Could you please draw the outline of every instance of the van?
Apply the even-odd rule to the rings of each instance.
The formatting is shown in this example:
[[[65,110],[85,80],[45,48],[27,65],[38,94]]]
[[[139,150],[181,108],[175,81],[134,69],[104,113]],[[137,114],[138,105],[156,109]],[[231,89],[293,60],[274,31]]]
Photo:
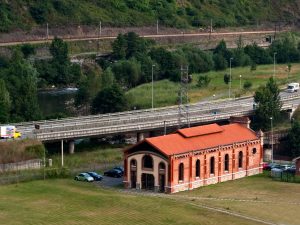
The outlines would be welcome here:
[[[299,83],[290,83],[289,85],[288,83],[287,92],[291,93],[296,92],[299,90]]]

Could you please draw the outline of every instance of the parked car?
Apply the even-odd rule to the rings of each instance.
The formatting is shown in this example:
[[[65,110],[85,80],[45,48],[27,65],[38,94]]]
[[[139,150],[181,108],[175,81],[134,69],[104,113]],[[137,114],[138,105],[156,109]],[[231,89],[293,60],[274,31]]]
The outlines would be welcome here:
[[[275,167],[279,168],[277,167],[280,166],[279,164],[275,163],[267,163],[269,164],[265,165],[264,169],[266,170],[270,170],[269,171],[273,168],[277,168]]]
[[[264,170],[268,170],[269,166],[269,163],[265,162],[264,161],[262,165],[263,169]]]
[[[78,175],[74,177],[76,178],[73,178],[77,181],[81,181],[92,182],[94,181],[94,178],[87,173],[81,173]]]
[[[120,166],[116,167],[113,168],[113,169],[121,171],[122,175],[124,175],[124,167]]]
[[[296,172],[296,166],[291,166],[290,168],[286,169],[286,172],[291,174],[295,174]]]
[[[88,174],[92,177],[93,177],[95,181],[101,181],[103,178],[101,175],[95,172],[87,172],[87,174]]]
[[[105,171],[104,174],[106,176],[118,178],[122,177],[122,174],[120,170],[112,169],[111,170]]]
[[[285,170],[284,171],[291,167],[290,165],[280,165],[281,169]]]

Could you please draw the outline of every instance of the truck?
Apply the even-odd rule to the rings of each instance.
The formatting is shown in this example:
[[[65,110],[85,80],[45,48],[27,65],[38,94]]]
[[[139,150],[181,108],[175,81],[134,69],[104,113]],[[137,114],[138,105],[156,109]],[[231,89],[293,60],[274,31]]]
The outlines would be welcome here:
[[[299,83],[289,83],[287,87],[287,92],[294,93],[292,92],[297,92],[299,89]]]
[[[6,139],[15,138],[13,139],[19,138],[21,137],[21,133],[17,131],[16,127],[14,126],[8,125],[6,126],[0,126],[0,138],[2,139]]]

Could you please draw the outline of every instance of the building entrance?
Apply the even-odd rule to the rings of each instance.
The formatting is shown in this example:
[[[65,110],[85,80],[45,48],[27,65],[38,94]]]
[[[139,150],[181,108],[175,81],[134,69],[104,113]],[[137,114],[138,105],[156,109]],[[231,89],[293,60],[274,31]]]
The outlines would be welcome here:
[[[144,173],[142,175],[142,189],[150,190],[154,190],[154,176],[152,174],[148,174]]]

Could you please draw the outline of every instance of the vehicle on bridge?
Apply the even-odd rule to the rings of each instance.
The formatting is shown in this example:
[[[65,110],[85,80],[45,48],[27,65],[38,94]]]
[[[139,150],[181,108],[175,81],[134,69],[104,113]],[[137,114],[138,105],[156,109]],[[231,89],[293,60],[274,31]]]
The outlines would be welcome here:
[[[0,129],[0,137],[1,139],[5,139],[14,138],[14,139],[19,138],[21,137],[21,133],[17,131],[15,126],[1,126]]]
[[[287,88],[287,92],[294,93],[292,92],[297,92],[299,89],[299,83],[289,83]]]

